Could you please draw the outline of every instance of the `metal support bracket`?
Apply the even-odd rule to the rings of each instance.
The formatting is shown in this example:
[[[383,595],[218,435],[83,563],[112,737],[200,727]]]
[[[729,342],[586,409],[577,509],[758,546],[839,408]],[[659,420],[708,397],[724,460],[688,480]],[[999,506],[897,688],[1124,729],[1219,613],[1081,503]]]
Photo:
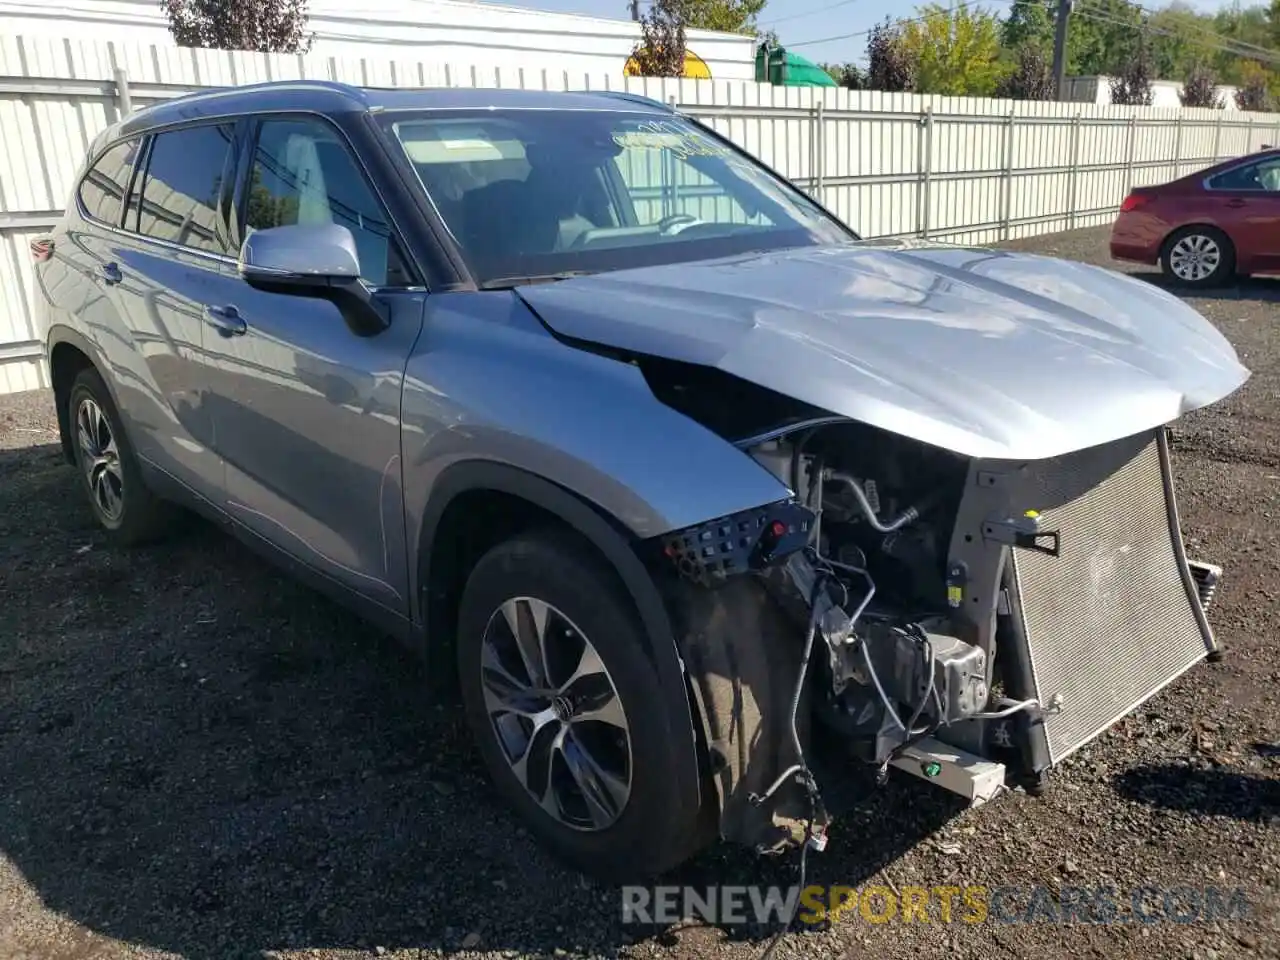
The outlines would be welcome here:
[[[1027,511],[1023,516],[984,521],[982,525],[982,535],[985,540],[1018,548],[1044,553],[1056,557],[1060,554],[1060,534],[1058,530],[1048,531],[1041,529],[1039,515],[1034,511]]]

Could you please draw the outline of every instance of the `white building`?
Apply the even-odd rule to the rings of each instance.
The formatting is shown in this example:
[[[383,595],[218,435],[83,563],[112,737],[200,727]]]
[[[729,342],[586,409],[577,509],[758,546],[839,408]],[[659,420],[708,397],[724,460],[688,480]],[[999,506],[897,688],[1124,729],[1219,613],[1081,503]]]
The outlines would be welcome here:
[[[629,20],[579,16],[463,0],[309,0],[309,30],[314,36],[312,54],[374,58],[383,52],[400,59],[438,60],[452,65],[600,73],[620,76],[640,34],[639,25]],[[0,34],[160,44],[173,44],[159,0],[0,0]],[[686,40],[691,60],[686,75],[728,80],[754,80],[755,41],[750,37],[691,29]]]
[[[1064,100],[1103,105],[1111,104],[1110,76],[1079,76],[1066,78],[1065,84]],[[1152,82],[1152,107],[1181,107],[1180,95],[1183,84],[1177,81],[1159,80]],[[1218,85],[1217,90],[1225,110],[1237,110],[1234,97],[1238,88],[1228,85]]]

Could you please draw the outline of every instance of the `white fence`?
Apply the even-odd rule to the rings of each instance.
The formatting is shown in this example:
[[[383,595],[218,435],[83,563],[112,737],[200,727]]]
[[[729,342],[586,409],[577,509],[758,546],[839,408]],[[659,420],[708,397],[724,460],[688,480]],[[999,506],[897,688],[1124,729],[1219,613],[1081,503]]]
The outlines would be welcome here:
[[[33,388],[47,383],[33,324],[30,239],[57,220],[91,137],[128,109],[197,89],[283,79],[330,79],[371,86],[467,86],[551,89],[625,89],[670,102],[707,122],[819,199],[866,237],[916,236],[977,243],[1108,222],[1131,186],[1170,180],[1216,161],[1280,142],[1280,116],[1187,109],[1137,108],[776,87],[744,82],[621,78],[550,70],[465,68],[417,61],[235,53],[116,43],[0,37],[0,258],[0,393]]]

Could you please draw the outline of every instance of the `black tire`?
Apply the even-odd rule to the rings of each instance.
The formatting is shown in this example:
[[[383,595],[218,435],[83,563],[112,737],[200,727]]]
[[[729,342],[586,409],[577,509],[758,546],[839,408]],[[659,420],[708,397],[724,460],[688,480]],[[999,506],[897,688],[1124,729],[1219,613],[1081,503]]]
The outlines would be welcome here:
[[[1224,284],[1234,275],[1236,260],[1234,245],[1226,234],[1214,227],[1199,225],[1181,228],[1170,235],[1162,246],[1161,265],[1165,277],[1174,283],[1191,288],[1205,288]]]
[[[96,370],[88,367],[77,375],[68,394],[68,420],[76,468],[94,517],[114,541],[122,545],[135,545],[160,539],[172,530],[176,517],[176,508],[154,496],[145,486],[136,456],[108,390]],[[114,446],[113,464],[116,470],[103,477],[103,470],[90,472],[90,454],[81,441],[80,431],[82,413],[90,417],[93,407],[100,411]],[[114,502],[101,488],[105,482],[115,494]],[[96,489],[92,476],[97,476],[99,485]]]
[[[470,576],[461,601],[457,650],[460,687],[466,715],[486,767],[498,790],[551,853],[583,872],[609,883],[652,876],[685,860],[708,838],[698,810],[680,809],[673,772],[676,761],[671,745],[692,735],[688,730],[673,731],[662,706],[664,700],[657,673],[647,654],[638,617],[620,588],[591,551],[553,530],[520,535],[493,548],[479,561]],[[500,617],[503,604],[516,598],[533,598],[551,606],[585,636],[598,653],[623,709],[630,739],[630,794],[613,823],[597,829],[575,829],[545,810],[515,772],[490,718],[481,681],[482,650],[491,618]],[[568,776],[563,760],[559,771]]]

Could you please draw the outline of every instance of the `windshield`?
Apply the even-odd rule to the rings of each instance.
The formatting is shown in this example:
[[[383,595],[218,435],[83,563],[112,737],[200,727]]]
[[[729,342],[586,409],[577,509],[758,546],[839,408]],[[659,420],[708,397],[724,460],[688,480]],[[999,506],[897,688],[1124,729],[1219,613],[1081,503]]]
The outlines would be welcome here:
[[[736,149],[681,117],[611,111],[485,110],[389,114],[383,122],[402,148],[481,286],[503,286],[526,279],[722,257],[753,251],[853,241],[856,237],[805,197]]]

